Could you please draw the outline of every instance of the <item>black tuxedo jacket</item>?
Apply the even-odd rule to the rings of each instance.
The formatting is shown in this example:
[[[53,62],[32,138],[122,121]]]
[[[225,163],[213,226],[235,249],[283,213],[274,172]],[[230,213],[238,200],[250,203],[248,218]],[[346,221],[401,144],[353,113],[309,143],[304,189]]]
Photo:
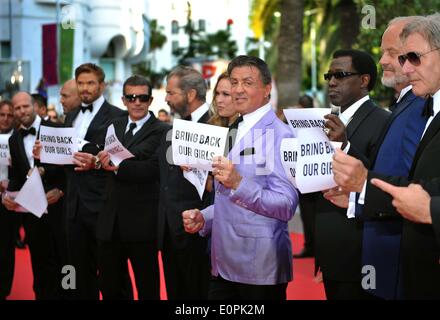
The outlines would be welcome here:
[[[347,209],[339,208],[323,198],[322,194],[318,196],[316,214],[316,237],[315,241],[317,262],[321,268],[324,275],[327,279],[337,281],[360,281],[361,271],[361,262],[362,234],[363,226],[361,221],[357,219],[348,219],[346,215]],[[347,137],[350,142],[350,149],[349,153],[361,160],[368,166],[372,152],[376,147],[380,134],[388,119],[390,113],[378,107],[371,100],[367,100],[355,113],[352,119],[347,126]]]
[[[98,217],[97,236],[99,240],[111,240],[116,227],[121,241],[155,241],[157,237],[157,215],[159,195],[159,169],[158,160],[155,153],[160,143],[161,136],[171,127],[160,121],[150,111],[150,117],[127,145],[123,139],[128,121],[128,117],[119,118],[113,122],[116,135],[121,142],[135,157],[122,161],[116,174],[113,173],[107,177],[104,206]]]
[[[101,208],[104,198],[104,193],[106,181],[109,172],[104,170],[92,170],[81,172],[75,172],[73,166],[65,166],[67,179],[66,209],[67,217],[72,219],[75,215],[77,210],[77,202],[81,201],[90,211],[98,213]],[[98,112],[93,119],[88,128],[86,135],[84,139],[89,142],[83,147],[82,151],[96,155],[104,146],[107,129],[110,123],[115,119],[122,116],[126,116],[127,112],[120,109],[112,105],[105,101]],[[66,114],[65,127],[73,127],[73,123],[81,110],[78,108]]]
[[[431,212],[433,225],[414,223],[404,218],[402,236],[402,258],[404,290],[404,297],[408,299],[440,299],[440,212],[438,211],[437,200],[433,201],[431,209],[436,209]],[[390,196],[370,184],[371,178],[378,177],[395,185],[406,186],[412,181],[422,182],[430,194],[439,195],[440,167],[438,163],[440,151],[440,114],[437,114],[426,131],[417,149],[410,172],[408,177],[387,177],[370,171],[368,175],[364,209],[365,215],[376,216],[383,212],[398,214],[392,204],[392,200]]]
[[[184,177],[181,168],[167,162],[172,160],[171,137],[171,129],[168,135],[163,135],[158,151],[160,174],[160,194],[158,224],[158,240],[159,248],[163,249],[164,237],[166,236],[171,237],[171,240],[177,248],[185,248],[189,243],[206,247],[206,240],[197,234],[190,234],[185,232],[183,225],[182,212],[186,210],[195,208],[202,209],[206,207],[210,204],[211,194],[205,191],[202,201],[195,187],[188,181]],[[198,122],[205,123],[209,120],[209,112],[206,112]],[[169,158],[167,161],[167,153]]]
[[[9,180],[8,191],[19,191],[26,181],[28,172],[31,167],[27,158],[23,141],[23,136],[20,130],[15,130],[9,139],[10,154],[12,166],[9,167]],[[43,185],[46,192],[52,189],[57,188],[61,190],[65,190],[65,177],[63,168],[60,166],[49,164],[41,164],[38,160],[34,160],[36,166],[43,167],[45,172],[42,178]],[[60,211],[59,214],[61,214],[61,200],[56,203],[48,206],[48,212],[53,212],[55,209]],[[53,127],[58,127],[59,125],[49,121],[41,120],[41,125]],[[37,131],[37,139],[39,134],[39,128]]]

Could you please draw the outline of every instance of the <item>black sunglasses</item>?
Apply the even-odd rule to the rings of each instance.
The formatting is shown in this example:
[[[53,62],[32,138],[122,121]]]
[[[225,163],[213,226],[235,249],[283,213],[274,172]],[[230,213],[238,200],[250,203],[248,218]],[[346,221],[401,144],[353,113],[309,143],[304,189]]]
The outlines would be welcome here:
[[[360,75],[360,73],[355,72],[351,72],[339,71],[337,72],[329,72],[324,74],[324,78],[326,81],[330,81],[332,77],[336,77],[334,78],[338,80],[354,75]]]
[[[405,54],[401,55],[398,56],[398,60],[400,65],[403,66],[407,59],[412,65],[416,66],[418,66],[421,64],[421,60],[420,58],[425,55],[436,50],[439,50],[440,48],[436,48],[422,54],[415,52],[409,52]]]
[[[131,102],[135,102],[138,97],[139,99],[139,101],[142,102],[148,102],[150,98],[150,95],[146,94],[136,95],[137,94],[133,94],[129,95],[125,95],[124,97],[127,101]]]

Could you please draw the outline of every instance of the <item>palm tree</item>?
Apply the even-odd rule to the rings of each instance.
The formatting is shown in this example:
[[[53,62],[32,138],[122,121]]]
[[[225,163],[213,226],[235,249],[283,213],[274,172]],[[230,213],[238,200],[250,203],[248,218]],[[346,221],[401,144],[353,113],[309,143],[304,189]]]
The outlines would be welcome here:
[[[304,6],[304,0],[280,0],[279,5],[280,5],[281,19],[279,33],[277,41],[278,53],[277,73],[276,81],[278,92],[278,110],[282,109],[297,103],[301,89],[302,61],[303,28]]]

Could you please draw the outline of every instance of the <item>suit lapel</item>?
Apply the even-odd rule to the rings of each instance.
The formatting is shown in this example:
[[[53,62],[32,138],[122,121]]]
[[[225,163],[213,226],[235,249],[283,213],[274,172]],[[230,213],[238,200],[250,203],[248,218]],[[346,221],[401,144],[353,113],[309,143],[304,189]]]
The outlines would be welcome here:
[[[412,178],[418,160],[426,147],[429,143],[439,131],[440,129],[440,111],[434,118],[427,129],[417,149],[411,168],[409,175],[410,178]]]
[[[209,109],[208,111],[204,113],[202,117],[198,120],[198,123],[207,123],[207,121],[208,121],[210,117],[209,113]]]
[[[65,122],[65,126],[68,127],[73,127],[73,122],[77,117],[80,111],[80,108],[77,108],[67,114]]]
[[[101,127],[99,126],[104,125],[108,118],[107,115],[109,111],[109,106],[107,102],[108,101],[104,101],[98,112],[94,117],[91,122],[89,126],[86,134],[84,139],[88,141],[92,141],[93,140],[92,133],[95,129]]]
[[[114,127],[115,133],[119,141],[123,144],[123,141],[127,124],[129,119],[124,117],[124,119],[120,121],[118,121],[114,123]]]
[[[352,118],[352,119],[347,126],[347,139],[350,140],[353,135],[356,131],[359,126],[369,114],[373,111],[374,107],[370,100],[368,100],[362,104],[354,114]]]
[[[240,152],[247,148],[254,147],[256,143],[259,139],[263,139],[263,137],[266,133],[265,128],[271,125],[274,121],[276,117],[275,113],[271,109],[244,135],[240,140],[236,142],[236,143],[231,150],[229,154],[233,157],[239,156]],[[259,144],[255,147],[261,147],[261,144]]]
[[[24,138],[20,130],[18,132],[18,139],[17,139],[19,151],[21,156],[23,160],[24,159],[28,167],[27,168],[27,172],[30,168],[30,164],[28,159],[26,153],[24,145],[24,141],[23,140]]]
[[[373,167],[376,160],[377,155],[382,144],[391,126],[397,117],[404,111],[408,108],[413,101],[413,100],[417,98],[412,92],[411,90],[406,93],[402,99],[398,104],[397,108],[391,113],[391,118],[390,116],[388,120],[384,130],[382,130],[382,134],[378,140],[377,147],[376,147],[372,156],[371,159],[373,159],[372,166]]]

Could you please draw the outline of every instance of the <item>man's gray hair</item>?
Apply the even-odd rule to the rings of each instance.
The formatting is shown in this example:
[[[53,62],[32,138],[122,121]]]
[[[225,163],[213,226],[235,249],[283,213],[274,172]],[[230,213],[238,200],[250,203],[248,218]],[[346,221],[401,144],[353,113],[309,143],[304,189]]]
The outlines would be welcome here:
[[[193,88],[196,92],[196,96],[199,101],[206,102],[206,96],[207,88],[206,83],[201,74],[196,70],[190,67],[184,66],[177,66],[169,73],[167,77],[167,82],[170,78],[175,77],[179,78],[179,88],[186,93]]]
[[[405,42],[410,35],[416,33],[420,34],[428,43],[432,49],[440,48],[440,14],[436,13],[425,17],[420,16],[414,17],[414,19],[404,27],[400,35],[401,42]]]
[[[418,16],[399,16],[401,17],[396,17],[390,20],[388,23],[387,27],[389,27],[394,24],[397,23],[402,22],[406,22],[407,24],[414,20],[414,18],[420,17]]]

